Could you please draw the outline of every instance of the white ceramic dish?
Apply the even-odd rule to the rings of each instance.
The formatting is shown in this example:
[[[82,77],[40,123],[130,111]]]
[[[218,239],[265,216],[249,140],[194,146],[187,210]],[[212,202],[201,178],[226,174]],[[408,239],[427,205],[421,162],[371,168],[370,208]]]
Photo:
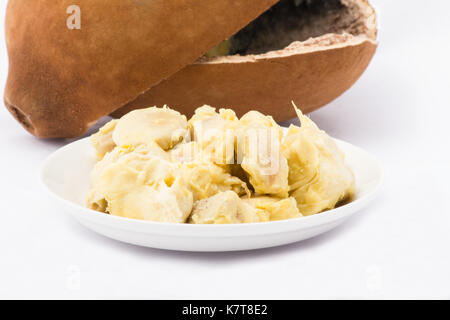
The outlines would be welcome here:
[[[98,233],[117,240],[137,245],[163,249],[186,251],[232,251],[265,248],[287,244],[307,239],[328,231],[334,228],[367,205],[373,200],[381,183],[381,171],[378,162],[371,156],[361,149],[343,141],[336,140],[339,146],[345,153],[348,164],[354,172],[356,179],[356,197],[352,202],[340,207],[317,215],[295,219],[265,223],[230,225],[206,225],[172,224],[136,220],[118,217],[94,211],[85,207],[85,199],[90,181],[90,174],[96,161],[93,150],[87,138],[70,144],[58,150],[45,161],[41,171],[41,179],[51,197],[63,212],[72,214],[80,223]]]

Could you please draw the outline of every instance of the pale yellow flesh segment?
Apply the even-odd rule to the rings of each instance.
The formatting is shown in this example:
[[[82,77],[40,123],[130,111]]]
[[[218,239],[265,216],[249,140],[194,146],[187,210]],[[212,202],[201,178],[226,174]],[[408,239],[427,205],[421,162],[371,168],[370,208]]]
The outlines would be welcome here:
[[[225,192],[221,192],[209,198],[198,201],[195,203],[192,215],[189,222],[195,224],[227,224],[250,223],[261,222],[256,209],[242,201],[234,191],[226,191]]]
[[[95,148],[98,160],[101,160],[107,153],[112,151],[116,145],[112,139],[112,135],[116,127],[118,120],[112,120],[106,124],[96,133],[91,136],[91,145]]]
[[[119,146],[124,145],[132,145],[147,144],[155,142],[164,150],[169,150],[182,141],[188,135],[187,122],[186,117],[178,112],[166,107],[162,108],[150,108],[132,111],[120,119],[117,124],[112,136],[115,144]]]
[[[238,157],[242,157],[242,167],[249,177],[250,182],[254,188],[257,194],[268,194],[281,197],[287,197],[289,189],[288,182],[288,174],[289,170],[287,161],[281,150],[281,143],[283,135],[281,127],[270,117],[264,115],[256,111],[251,111],[240,118],[240,132],[239,137],[243,138],[238,143],[238,149],[239,153]]]
[[[255,111],[249,112],[239,120],[231,109],[216,110],[206,105],[196,110],[195,114],[188,122],[185,116],[169,108],[151,108],[134,111],[120,119],[111,121],[90,138],[99,159],[93,171],[87,206],[96,210],[124,217],[162,222],[185,223],[189,218],[189,223],[241,223],[262,222],[289,219],[317,213],[333,208],[340,202],[351,197],[354,191],[354,178],[352,173],[345,165],[344,156],[331,138],[296,108],[302,127],[291,126],[284,141],[282,130],[272,118]],[[256,154],[249,147],[249,138],[239,139],[256,130],[270,132],[269,136],[278,148],[257,149],[256,156],[263,164],[251,158]],[[272,165],[275,160],[276,170],[267,175],[267,164]],[[266,155],[277,149],[277,157],[271,158]],[[243,179],[247,179],[255,193],[250,191]],[[241,166],[234,163],[239,157],[243,157]],[[232,175],[238,172],[241,179]]]
[[[301,127],[291,126],[288,131],[287,135],[282,144],[283,152],[287,159],[290,170],[289,175],[290,195],[296,199],[299,210],[305,215],[312,215],[334,207],[340,202],[352,197],[354,190],[355,180],[352,172],[345,164],[345,156],[339,149],[335,143],[325,132],[320,130],[312,120],[302,114],[300,110],[296,108],[301,123]]]

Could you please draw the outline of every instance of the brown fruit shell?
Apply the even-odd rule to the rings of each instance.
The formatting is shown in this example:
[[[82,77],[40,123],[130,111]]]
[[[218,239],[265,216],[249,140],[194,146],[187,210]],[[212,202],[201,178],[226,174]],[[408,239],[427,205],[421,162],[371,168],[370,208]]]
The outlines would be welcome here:
[[[207,104],[216,107],[232,107],[240,116],[250,110],[255,109],[267,114],[273,115],[276,120],[283,121],[296,116],[291,104],[293,100],[306,114],[327,104],[342,94],[352,86],[367,68],[377,48],[376,35],[376,13],[366,0],[341,0],[346,5],[356,9],[365,31],[360,35],[340,34],[329,34],[302,42],[293,43],[285,49],[258,55],[220,57],[209,60],[205,59],[188,66],[112,114],[115,117],[120,117],[132,110],[156,105],[161,106],[166,104],[188,115],[201,105]]]
[[[160,106],[167,104],[184,114],[191,115],[195,108],[205,104],[217,107],[232,107],[239,116],[254,109],[272,115],[278,122],[295,117],[291,101],[299,105],[304,113],[310,112],[327,104],[342,94],[354,84],[369,64],[377,48],[377,43],[366,38],[354,38],[331,46],[309,48],[297,43],[288,49],[256,57],[246,57],[247,61],[243,61],[239,58],[224,58],[212,63],[196,63],[185,68],[124,107],[111,114],[115,117],[120,117],[132,110],[155,105]],[[323,41],[329,37],[337,38],[331,35],[323,38]]]
[[[80,136],[101,117],[119,108],[186,66],[193,63],[208,50],[235,33],[272,6],[278,0],[238,0],[222,1],[200,0],[84,0],[79,3],[81,10],[81,30],[70,30],[66,27],[67,9],[74,2],[70,0],[9,0],[6,17],[6,38],[9,57],[9,71],[4,100],[7,107],[14,116],[28,131],[37,136],[47,138]]]

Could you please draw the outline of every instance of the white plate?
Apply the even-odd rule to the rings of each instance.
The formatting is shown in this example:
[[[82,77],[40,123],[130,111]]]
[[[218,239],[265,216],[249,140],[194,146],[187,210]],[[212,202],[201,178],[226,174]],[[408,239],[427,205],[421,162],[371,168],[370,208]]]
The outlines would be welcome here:
[[[85,207],[85,200],[90,182],[90,174],[96,161],[93,150],[88,138],[70,144],[58,150],[45,161],[41,171],[41,180],[51,196],[63,212],[71,213],[80,223],[100,234],[121,241],[137,245],[155,248],[185,251],[232,251],[265,248],[287,244],[307,239],[333,229],[359,210],[368,205],[374,198],[381,183],[381,171],[378,162],[371,156],[361,149],[343,141],[336,140],[337,144],[345,153],[348,164],[355,174],[356,180],[356,196],[354,201],[341,207],[312,216],[282,221],[250,224],[222,225],[201,225],[161,223],[129,219],[110,215],[94,211]]]

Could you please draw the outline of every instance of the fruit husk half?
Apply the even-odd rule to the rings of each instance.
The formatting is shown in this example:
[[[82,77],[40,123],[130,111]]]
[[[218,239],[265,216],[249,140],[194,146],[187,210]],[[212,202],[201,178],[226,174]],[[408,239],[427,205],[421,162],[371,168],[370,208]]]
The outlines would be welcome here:
[[[167,104],[183,113],[190,115],[199,106],[206,104],[218,107],[230,107],[236,110],[239,115],[253,109],[272,115],[279,121],[290,119],[295,116],[291,106],[291,101],[295,101],[301,108],[303,112],[308,113],[329,103],[350,88],[362,74],[369,64],[377,48],[376,36],[377,32],[375,11],[366,0],[281,0],[279,3],[238,33],[212,50],[213,57],[204,56],[152,88],[111,115],[119,117],[132,110],[150,106]],[[219,54],[224,51],[238,51],[233,55]],[[292,4],[301,6],[296,13]]]
[[[118,109],[193,62],[224,39],[233,35],[275,4],[278,0],[244,0],[222,1],[200,0],[84,0],[79,3],[81,14],[81,29],[70,29],[65,25],[69,17],[67,9],[74,3],[70,0],[8,0],[5,29],[9,60],[9,72],[4,99],[6,107],[29,132],[38,137],[48,138],[80,136],[101,117]]]

